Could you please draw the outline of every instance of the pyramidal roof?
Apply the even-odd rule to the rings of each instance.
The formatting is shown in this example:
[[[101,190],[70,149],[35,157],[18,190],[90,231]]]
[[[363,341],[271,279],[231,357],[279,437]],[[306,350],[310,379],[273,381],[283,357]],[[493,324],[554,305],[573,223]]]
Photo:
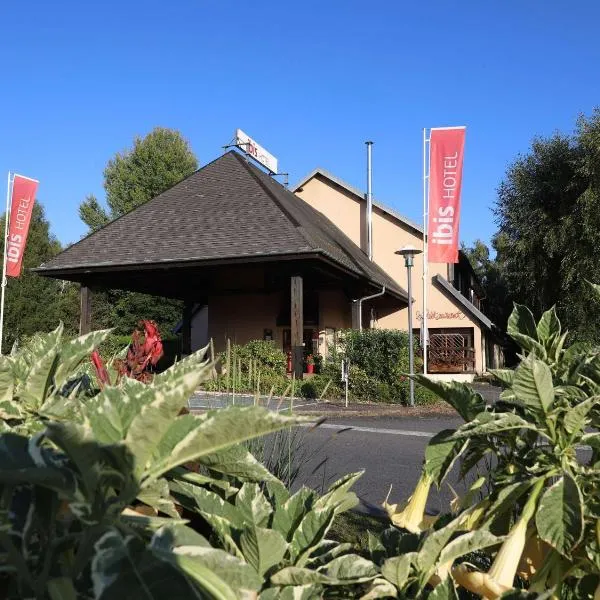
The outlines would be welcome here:
[[[388,289],[394,295],[406,299],[406,292],[365,255],[363,251],[329,220],[278,182],[250,163],[239,153],[232,149],[171,188],[74,244],[36,270],[39,274],[55,277],[84,270],[88,272],[137,265],[175,265],[244,259],[321,256],[354,273]]]

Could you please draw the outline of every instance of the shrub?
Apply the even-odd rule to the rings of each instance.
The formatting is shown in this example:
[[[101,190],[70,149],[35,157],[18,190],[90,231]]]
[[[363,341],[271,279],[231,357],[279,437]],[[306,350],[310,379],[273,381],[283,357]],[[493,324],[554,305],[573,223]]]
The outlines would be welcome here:
[[[287,358],[284,352],[276,346],[273,341],[257,340],[253,340],[243,345],[231,345],[231,355],[237,360],[241,360],[243,371],[247,371],[251,362],[256,363],[261,373],[268,371],[280,375],[285,375],[287,366]],[[221,357],[222,364],[225,364],[225,354],[222,352]]]
[[[311,378],[303,381],[300,387],[300,393],[302,397],[310,399],[337,399],[342,395],[342,391],[337,381],[335,381],[328,376],[323,374],[317,374]]]
[[[440,399],[438,395],[429,389],[417,383],[415,383],[414,393],[415,405],[425,406],[435,404],[440,402]],[[407,396],[408,398],[408,391]]]
[[[404,331],[376,329],[360,330],[347,330],[343,332],[341,337],[345,358],[350,360],[351,365],[357,366],[368,376],[393,385],[397,382],[401,374],[408,372],[408,333]]]

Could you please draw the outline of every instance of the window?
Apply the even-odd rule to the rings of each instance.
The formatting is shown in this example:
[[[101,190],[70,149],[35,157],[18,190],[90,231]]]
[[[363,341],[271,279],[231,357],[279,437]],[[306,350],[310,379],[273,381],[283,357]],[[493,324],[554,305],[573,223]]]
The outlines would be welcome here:
[[[475,372],[474,328],[431,328],[429,332],[428,367],[428,371],[432,373],[466,373]]]

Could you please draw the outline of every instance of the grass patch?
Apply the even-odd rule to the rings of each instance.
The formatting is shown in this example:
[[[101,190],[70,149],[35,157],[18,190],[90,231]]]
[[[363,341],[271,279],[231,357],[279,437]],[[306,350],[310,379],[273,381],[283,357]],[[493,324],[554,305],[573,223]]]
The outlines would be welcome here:
[[[352,543],[356,549],[356,552],[366,557],[369,557],[368,540],[367,531],[379,537],[384,530],[390,527],[390,523],[388,519],[384,519],[352,511],[348,511],[336,517],[327,538],[343,543]]]

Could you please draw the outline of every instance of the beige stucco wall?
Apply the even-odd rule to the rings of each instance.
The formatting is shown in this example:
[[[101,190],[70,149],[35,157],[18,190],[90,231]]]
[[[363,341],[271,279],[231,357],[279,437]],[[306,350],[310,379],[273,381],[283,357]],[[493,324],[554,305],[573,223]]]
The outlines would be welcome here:
[[[217,353],[225,349],[228,337],[234,343],[243,344],[256,339],[263,339],[264,329],[271,329],[274,337],[280,344],[282,339],[278,335],[276,321],[280,306],[279,294],[273,294],[256,294],[209,296],[208,301],[209,322],[208,329],[209,337],[213,339]]]
[[[253,294],[210,296],[208,300],[208,336],[213,339],[217,352],[225,350],[228,337],[232,343],[242,344],[255,339],[263,339],[264,329],[270,329],[279,348],[283,346],[283,332],[286,327],[277,327],[276,320],[281,308],[281,296],[278,292],[272,294]],[[325,290],[319,292],[318,348],[313,351],[326,352],[327,343],[333,343],[333,339],[328,339],[328,331],[351,328],[351,310],[350,303],[341,290]],[[311,329],[309,325],[304,329]]]
[[[296,191],[297,195],[326,216],[342,230],[349,238],[366,251],[366,202],[340,187],[315,177],[302,185],[301,191]],[[373,260],[406,290],[407,288],[407,273],[403,257],[396,255],[395,251],[404,246],[410,245],[422,249],[422,234],[377,208],[373,210]],[[440,291],[431,282],[428,288],[428,328],[473,328],[477,372],[482,372],[484,363],[480,325]],[[423,305],[423,254],[415,257],[412,273],[413,317],[413,327],[418,328],[422,319]],[[377,328],[408,329],[408,310],[404,309],[379,318],[375,324]],[[429,264],[429,279],[438,274],[447,279],[448,269],[446,264]]]

